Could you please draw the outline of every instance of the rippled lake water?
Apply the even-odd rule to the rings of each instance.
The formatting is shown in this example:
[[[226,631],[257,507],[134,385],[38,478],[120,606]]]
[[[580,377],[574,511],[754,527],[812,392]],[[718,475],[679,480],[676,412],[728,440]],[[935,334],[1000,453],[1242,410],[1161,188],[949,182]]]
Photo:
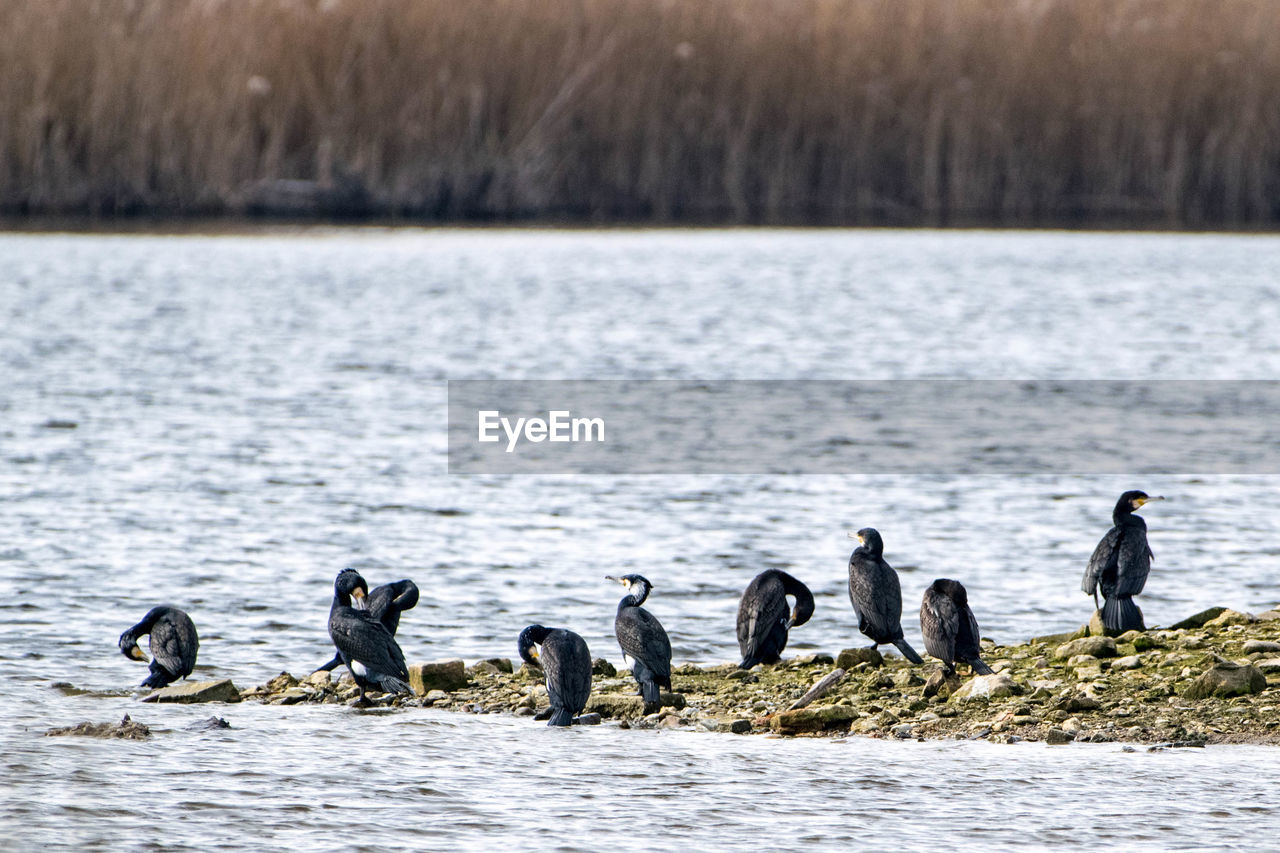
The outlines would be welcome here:
[[[877,526],[903,582],[908,639],[919,645],[914,603],[934,576],[963,578],[985,635],[1009,641],[1080,625],[1092,609],[1077,584],[1118,493],[1134,486],[1170,498],[1145,510],[1156,560],[1142,606],[1151,625],[1218,603],[1256,612],[1280,601],[1280,478],[1192,472],[1141,479],[1064,473],[1033,476],[448,476],[445,465],[446,378],[1280,378],[1280,238],[1257,236],[871,231],[541,232],[359,229],[224,236],[0,235],[0,656],[8,687],[0,696],[1,826],[7,848],[291,847],[617,849],[927,846],[1037,848],[1062,843],[1158,849],[1249,846],[1280,829],[1280,751],[1248,747],[1126,753],[1118,746],[797,741],[605,727],[554,732],[523,719],[461,716],[419,709],[377,715],[339,707],[217,706],[231,730],[193,729],[212,709],[138,706],[132,690],[146,673],[115,650],[116,636],[160,601],[183,605],[202,632],[197,678],[230,677],[243,687],[316,666],[331,655],[325,628],[333,575],[354,564],[374,583],[412,576],[424,593],[398,634],[409,660],[513,656],[517,631],[534,620],[579,630],[596,654],[621,662],[610,628],[619,590],[602,576],[640,571],[656,585],[650,608],[669,628],[677,661],[731,661],[736,596],[758,570],[783,566],[815,589],[817,615],[793,634],[792,652],[861,644],[843,586],[849,529]],[[47,727],[128,714],[159,731],[146,743],[40,737]]]

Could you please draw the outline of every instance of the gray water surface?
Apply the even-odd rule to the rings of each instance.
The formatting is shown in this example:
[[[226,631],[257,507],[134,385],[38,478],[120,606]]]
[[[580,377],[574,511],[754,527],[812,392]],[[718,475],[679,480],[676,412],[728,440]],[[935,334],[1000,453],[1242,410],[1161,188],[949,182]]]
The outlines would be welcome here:
[[[409,660],[513,656],[516,633],[531,621],[577,629],[596,653],[620,663],[611,625],[619,588],[602,576],[640,571],[656,585],[650,607],[671,633],[676,660],[710,664],[734,659],[733,618],[741,588],[760,569],[781,566],[807,582],[818,598],[815,619],[792,634],[791,652],[862,645],[843,585],[849,529],[877,526],[902,577],[908,639],[919,645],[916,602],[933,577],[962,578],[985,634],[1003,642],[1078,626],[1091,612],[1079,576],[1121,490],[1138,487],[1170,498],[1145,510],[1156,560],[1142,605],[1149,624],[1165,624],[1211,604],[1260,611],[1280,599],[1280,480],[1195,472],[1142,479],[1078,475],[450,476],[445,472],[445,378],[868,378],[1273,379],[1280,376],[1280,238],[1256,236],[847,231],[574,232],[307,230],[246,236],[0,235],[0,624],[0,736],[4,744],[0,826],[13,849],[291,846],[444,849],[748,849],[809,846],[928,847],[945,828],[949,843],[968,849],[1089,845],[1155,849],[1248,846],[1279,829],[1280,751],[1246,747],[1125,754],[1120,747],[801,741],[609,728],[551,731],[526,720],[411,710],[382,715],[339,707],[139,706],[130,691],[146,673],[115,650],[116,636],[161,601],[187,608],[202,634],[197,678],[229,677],[245,688],[286,670],[302,675],[331,656],[324,626],[335,572],[353,564],[374,583],[412,576],[424,593],[398,634]],[[159,731],[149,743],[43,738],[45,728],[128,714]],[[188,729],[216,712],[232,730]]]

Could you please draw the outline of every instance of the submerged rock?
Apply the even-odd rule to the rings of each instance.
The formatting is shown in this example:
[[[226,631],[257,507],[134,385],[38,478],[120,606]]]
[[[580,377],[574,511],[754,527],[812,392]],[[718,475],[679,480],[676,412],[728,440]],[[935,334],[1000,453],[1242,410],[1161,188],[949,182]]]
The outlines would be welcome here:
[[[182,682],[161,688],[142,698],[142,702],[170,703],[238,702],[241,695],[231,680],[223,679],[216,681],[192,682]]]
[[[1240,664],[1229,662],[1221,662],[1216,664],[1194,681],[1183,693],[1184,698],[1194,700],[1207,698],[1211,696],[1228,697],[1258,693],[1266,689],[1267,685],[1266,677],[1259,668],[1250,664]]]
[[[125,714],[119,724],[111,723],[100,723],[82,722],[74,726],[50,728],[45,732],[45,736],[82,736],[104,738],[143,740],[151,736],[149,726],[131,721],[130,716]]]

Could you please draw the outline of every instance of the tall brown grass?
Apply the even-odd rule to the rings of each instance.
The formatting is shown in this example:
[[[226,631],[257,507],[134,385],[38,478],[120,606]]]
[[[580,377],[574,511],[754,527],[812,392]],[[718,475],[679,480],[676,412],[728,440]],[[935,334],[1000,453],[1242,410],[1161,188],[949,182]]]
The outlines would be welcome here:
[[[342,188],[333,211],[436,219],[547,218],[597,221],[960,224],[1160,224],[1176,226],[1273,226],[1280,220],[1280,3],[1269,0],[0,0],[0,210],[21,214],[210,214],[251,210],[271,187]]]

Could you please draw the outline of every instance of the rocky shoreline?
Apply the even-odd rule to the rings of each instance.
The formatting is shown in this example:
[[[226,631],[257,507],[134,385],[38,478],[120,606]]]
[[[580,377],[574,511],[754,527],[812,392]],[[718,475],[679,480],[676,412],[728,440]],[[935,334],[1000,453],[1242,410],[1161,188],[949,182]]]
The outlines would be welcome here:
[[[1280,744],[1280,609],[1253,615],[1216,607],[1169,627],[1106,637],[1097,621],[1073,633],[1034,638],[1026,643],[1006,646],[983,640],[984,655],[995,675],[946,679],[933,661],[919,667],[865,648],[799,656],[744,672],[732,664],[702,667],[684,663],[673,670],[673,693],[664,694],[662,711],[646,716],[630,675],[597,658],[591,697],[580,723],[609,723],[625,728],[663,727],[776,736],[863,736],[910,739],[986,739],[992,741],[1121,742],[1171,746],[1198,746],[1210,743]],[[285,672],[265,684],[238,692],[229,681],[182,683],[148,695],[143,701],[253,701],[284,705],[312,703],[434,708],[467,713],[503,713],[545,719],[546,693],[539,670],[496,657],[466,666],[459,660],[415,665],[410,668],[415,697],[371,695],[362,701],[349,676],[318,672],[300,679]]]

